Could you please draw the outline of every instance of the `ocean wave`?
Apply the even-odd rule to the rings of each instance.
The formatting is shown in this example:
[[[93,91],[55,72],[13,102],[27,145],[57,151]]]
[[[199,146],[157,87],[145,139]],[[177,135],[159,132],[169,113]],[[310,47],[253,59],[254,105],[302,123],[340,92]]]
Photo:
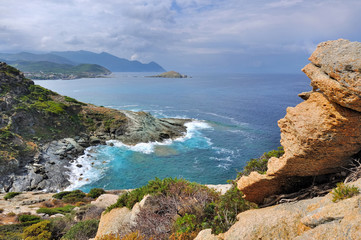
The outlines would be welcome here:
[[[228,148],[216,147],[212,147],[212,149],[216,151],[217,154],[227,154],[234,155],[234,150],[226,149]]]
[[[104,177],[108,168],[108,164],[115,159],[116,156],[106,155],[106,161],[97,158],[100,152],[107,149],[111,145],[125,151],[138,152],[144,154],[150,154],[154,153],[157,146],[165,146],[179,143],[184,148],[190,147],[191,148],[207,148],[213,144],[210,139],[202,135],[200,130],[207,129],[213,129],[210,125],[203,121],[195,120],[185,124],[187,131],[185,135],[174,140],[168,139],[162,142],[157,142],[139,143],[135,145],[128,145],[116,140],[110,140],[105,143],[109,146],[93,146],[86,149],[84,155],[80,156],[70,165],[69,170],[70,170],[69,179],[71,185],[64,190],[69,190],[78,189],[85,185],[99,180]]]
[[[232,123],[238,126],[244,126],[249,124],[247,123],[238,121],[234,118],[232,117],[226,116],[219,114],[211,112],[206,112],[198,110],[198,112],[204,114],[214,116],[220,118],[226,119],[230,121]]]
[[[83,186],[92,182],[95,182],[103,177],[107,169],[107,164],[110,161],[103,161],[96,159],[95,155],[96,151],[94,146],[93,146],[86,149],[83,155],[77,158],[68,168],[70,171],[69,178],[69,182],[72,184],[66,188],[65,191],[69,191],[71,190],[78,189]]]
[[[226,157],[219,158],[215,157],[210,157],[211,160],[221,161],[220,162],[222,161],[225,162],[233,162],[233,159],[232,161],[230,156],[228,156]]]
[[[175,142],[184,142],[195,137],[195,135],[199,136],[200,135],[199,130],[206,129],[213,129],[210,125],[205,122],[199,120],[195,120],[184,124],[187,128],[187,131],[185,136],[180,137],[173,140],[169,139],[165,140],[162,142],[157,142],[139,143],[135,145],[128,145],[118,140],[110,140],[105,143],[108,145],[112,145],[119,148],[123,148],[127,150],[130,150],[135,152],[139,152],[145,154],[149,154],[153,153],[156,146],[172,145]],[[205,139],[208,145],[212,145],[212,143],[210,139],[204,136],[200,136],[204,139]]]

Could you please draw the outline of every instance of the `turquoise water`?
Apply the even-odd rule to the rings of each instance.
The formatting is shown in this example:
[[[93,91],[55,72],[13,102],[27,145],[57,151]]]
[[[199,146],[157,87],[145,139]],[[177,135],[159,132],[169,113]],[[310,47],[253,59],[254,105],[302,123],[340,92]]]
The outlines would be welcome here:
[[[112,78],[68,80],[50,80],[36,81],[36,83],[64,95],[76,98],[81,101],[118,109],[149,112],[158,117],[169,117],[190,118],[197,119],[188,126],[187,135],[183,138],[162,143],[146,143],[133,146],[127,146],[119,142],[114,142],[114,147],[107,145],[89,148],[71,167],[72,173],[70,177],[72,184],[71,188],[80,188],[85,191],[97,186],[108,189],[122,189],[139,187],[155,177],[180,177],[201,183],[214,184],[223,184],[229,179],[233,179],[249,159],[260,156],[264,152],[279,147],[280,133],[276,122],[285,115],[287,106],[296,106],[302,100],[296,96],[301,92],[310,90],[308,78],[302,74],[288,75],[276,74],[264,75],[222,74],[209,76],[205,74],[193,74],[192,78],[178,79],[147,78],[145,73],[115,73]],[[83,167],[79,168],[74,165],[81,163]]]

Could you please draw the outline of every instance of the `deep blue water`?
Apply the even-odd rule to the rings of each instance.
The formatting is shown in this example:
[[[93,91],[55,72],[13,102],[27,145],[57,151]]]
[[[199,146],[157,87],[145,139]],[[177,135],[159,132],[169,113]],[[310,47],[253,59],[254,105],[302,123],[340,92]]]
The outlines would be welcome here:
[[[61,94],[76,98],[81,101],[118,109],[149,112],[158,117],[172,117],[191,118],[199,120],[189,126],[189,130],[186,137],[172,142],[141,144],[132,147],[116,142],[115,147],[105,146],[99,146],[88,149],[86,154],[77,160],[84,168],[71,167],[73,172],[71,179],[73,188],[80,188],[86,191],[93,187],[100,187],[108,189],[122,189],[140,187],[155,177],[182,177],[191,181],[210,184],[224,184],[229,179],[234,179],[248,160],[259,156],[264,152],[277,148],[280,144],[280,132],[276,122],[285,116],[287,106],[296,106],[301,100],[296,94],[310,90],[308,78],[301,74],[290,75],[274,74],[263,75],[221,74],[217,75],[195,74],[191,78],[179,79],[148,78],[143,76],[152,74],[136,73],[115,73],[112,78],[68,80],[43,80],[34,82]]]

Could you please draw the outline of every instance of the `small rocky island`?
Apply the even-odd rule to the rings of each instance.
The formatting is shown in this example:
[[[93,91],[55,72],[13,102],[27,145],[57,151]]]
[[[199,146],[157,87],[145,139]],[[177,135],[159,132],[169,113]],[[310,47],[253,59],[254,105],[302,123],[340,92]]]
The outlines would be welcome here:
[[[177,72],[173,71],[167,71],[169,72],[165,72],[158,75],[151,76],[149,77],[165,78],[188,78],[188,76],[187,75],[183,75]]]

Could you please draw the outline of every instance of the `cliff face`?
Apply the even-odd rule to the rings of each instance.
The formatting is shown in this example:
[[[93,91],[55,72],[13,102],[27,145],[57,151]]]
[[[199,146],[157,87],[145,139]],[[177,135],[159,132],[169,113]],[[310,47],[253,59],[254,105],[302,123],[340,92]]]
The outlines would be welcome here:
[[[80,102],[72,98],[66,97],[36,85],[17,70],[4,63],[0,63],[0,187],[4,190],[21,191],[39,189],[58,190],[68,185],[66,166],[83,152],[85,148],[91,145],[105,143],[106,140],[116,139],[128,144],[135,144],[141,142],[157,141],[182,136],[186,130],[184,123],[188,120],[172,119],[157,119],[147,113],[141,112],[119,111]]]
[[[322,175],[337,172],[349,164],[352,156],[361,151],[361,101],[360,97],[361,85],[361,43],[340,39],[340,40],[321,43],[308,60],[312,61],[303,70],[310,79],[314,91],[301,95],[306,100],[293,108],[288,108],[286,116],[278,122],[281,132],[281,143],[286,153],[281,158],[271,158],[268,163],[268,169],[266,174],[262,175],[255,172],[246,177],[242,177],[238,182],[239,189],[245,194],[247,199],[261,204],[266,196],[282,192],[292,187],[300,177]]]

